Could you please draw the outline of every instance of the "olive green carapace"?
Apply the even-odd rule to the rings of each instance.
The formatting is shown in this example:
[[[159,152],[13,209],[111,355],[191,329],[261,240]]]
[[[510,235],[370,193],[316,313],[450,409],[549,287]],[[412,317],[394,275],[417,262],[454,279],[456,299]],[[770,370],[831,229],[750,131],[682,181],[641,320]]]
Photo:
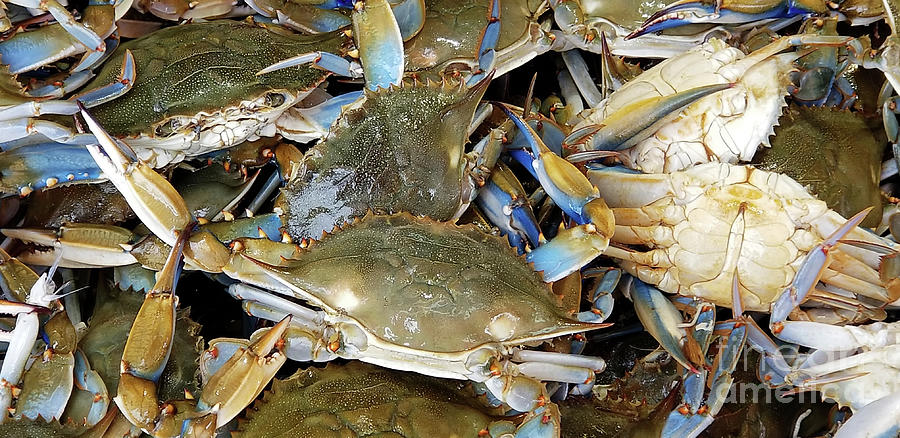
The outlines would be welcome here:
[[[821,107],[807,107],[791,106],[780,119],[780,126],[776,127],[771,148],[761,148],[754,161],[759,168],[786,174],[809,188],[811,192],[844,217],[849,217],[870,206],[875,207],[861,225],[871,227],[876,226],[881,219],[882,202],[879,186],[882,145],[877,142],[872,131],[867,125],[863,116],[853,112]]]
[[[322,51],[339,54],[348,40],[340,32],[306,36],[277,33],[253,24],[228,20],[220,20],[165,28],[142,38],[122,44],[93,81],[84,89],[90,89],[112,83],[120,71],[125,50],[130,48],[136,61],[136,79],[132,89],[117,99],[91,109],[91,113],[107,131],[114,135],[135,135],[149,131],[151,125],[171,116],[192,116],[200,112],[210,113],[228,106],[237,106],[241,101],[254,99],[271,90],[308,90],[319,85],[331,73],[310,64],[284,69],[258,76],[256,72],[279,61],[307,52]]]
[[[440,76],[447,64],[459,59],[475,59],[488,19],[491,2],[479,0],[436,0],[426,2],[426,17],[422,30],[412,39],[404,43],[405,67],[406,72],[431,73],[436,77]],[[496,50],[502,52],[521,40],[529,38],[529,24],[533,23],[546,6],[537,0],[500,2],[502,22],[502,30],[499,35]]]
[[[364,215],[368,211],[394,213],[403,211],[440,220],[451,220],[460,207],[462,187],[469,182],[465,172],[464,146],[468,138],[467,129],[487,85],[486,80],[468,89],[457,81],[440,83],[410,82],[373,92],[367,91],[362,106],[345,112],[335,124],[331,138],[307,152],[297,175],[292,175],[277,204],[285,212],[288,232],[295,241],[307,238],[316,239],[335,226]]]
[[[271,266],[269,274],[305,292],[312,303],[336,314],[344,314],[356,320],[373,335],[395,345],[433,352],[462,352],[487,343],[504,342],[515,343],[524,339],[549,338],[562,331],[580,331],[590,328],[567,317],[557,305],[546,283],[509,245],[505,239],[485,234],[470,226],[460,226],[400,214],[391,216],[370,215],[312,244],[295,259],[279,267]]]
[[[361,437],[384,436],[412,438],[421,437],[476,437],[480,431],[487,428],[492,419],[474,400],[456,388],[459,383],[421,375],[385,369],[358,362],[352,362],[345,365],[330,364],[323,369],[313,368],[299,371],[287,379],[274,381],[270,392],[265,393],[263,400],[247,411],[246,418],[239,421],[239,428],[235,436],[243,438],[268,437]]]

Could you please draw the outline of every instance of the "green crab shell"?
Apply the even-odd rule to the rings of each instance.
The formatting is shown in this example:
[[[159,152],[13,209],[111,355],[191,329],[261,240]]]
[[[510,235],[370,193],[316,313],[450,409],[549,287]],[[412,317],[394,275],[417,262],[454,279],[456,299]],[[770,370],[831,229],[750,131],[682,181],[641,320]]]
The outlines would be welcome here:
[[[454,62],[473,63],[487,23],[491,2],[479,0],[437,0],[426,2],[426,16],[422,30],[404,45],[406,71],[439,76],[446,70],[455,70]],[[518,55],[516,51],[536,38],[535,33],[541,33],[537,28],[537,17],[546,11],[547,3],[539,0],[500,1],[502,27],[496,48],[499,70],[505,71],[510,68],[503,64],[521,65],[529,59],[515,59]]]
[[[243,101],[254,100],[271,92],[297,94],[313,89],[325,80],[331,72],[309,65],[289,68],[258,76],[256,72],[276,62],[304,53],[315,51],[339,53],[348,41],[341,33],[328,33],[310,36],[289,35],[275,32],[253,24],[231,20],[220,20],[169,27],[121,45],[110,61],[105,64],[97,76],[85,89],[91,89],[114,82],[120,71],[124,50],[131,50],[135,59],[137,76],[132,89],[119,98],[91,109],[91,113],[109,133],[120,136],[154,135],[154,129],[176,115],[191,117],[201,113],[211,114],[228,107],[236,107]]]
[[[323,309],[331,322],[354,324],[366,332],[370,349],[458,361],[482,346],[513,345],[535,342],[597,327],[570,319],[556,304],[548,286],[537,273],[500,238],[483,233],[470,226],[461,226],[416,218],[408,214],[377,216],[371,214],[312,244],[295,259],[285,262],[283,266],[271,266],[256,262],[266,273],[300,297]],[[258,274],[244,269],[245,276],[251,279]],[[377,362],[377,358],[366,358],[371,362]]]
[[[287,379],[273,381],[272,389],[246,413],[246,417],[240,420],[236,435],[243,438],[260,437],[315,436],[392,436],[412,438],[419,437],[475,437],[494,420],[475,400],[457,388],[458,384],[445,380],[380,368],[358,362],[352,362],[345,365],[330,364],[323,369],[313,368],[299,371]]]
[[[405,81],[401,85],[366,93],[363,101],[358,107],[346,111],[335,124],[331,137],[306,153],[299,173],[291,176],[277,203],[286,216],[287,231],[296,242],[306,238],[316,239],[334,227],[364,215],[368,211],[395,213],[403,211],[440,220],[451,220],[458,216],[464,184],[470,184],[465,174],[464,147],[468,137],[467,128],[489,81],[485,80],[470,88],[457,81],[436,83],[432,82]]]
[[[882,214],[882,201],[879,183],[880,179],[882,146],[866,123],[865,117],[859,113],[825,107],[804,107],[792,105],[783,114],[771,142],[772,148],[761,148],[754,160],[756,166],[767,171],[784,173],[810,189],[812,193],[844,217],[849,217],[867,207],[875,207],[860,226],[875,227],[880,222]]]

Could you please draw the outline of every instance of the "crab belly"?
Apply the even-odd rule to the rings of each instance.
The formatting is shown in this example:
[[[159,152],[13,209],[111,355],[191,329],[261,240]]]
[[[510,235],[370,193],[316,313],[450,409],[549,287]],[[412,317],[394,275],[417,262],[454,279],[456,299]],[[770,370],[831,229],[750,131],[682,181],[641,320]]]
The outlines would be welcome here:
[[[793,222],[778,200],[747,183],[708,188],[703,195],[683,203],[676,201],[672,207],[682,210],[685,219],[672,226],[670,241],[651,242],[650,246],[663,250],[670,267],[661,271],[651,267],[626,265],[627,269],[658,284],[660,288],[668,292],[698,297],[730,308],[732,282],[736,270],[739,280],[745,309],[757,311],[766,311],[771,301],[791,282],[798,264],[805,252],[808,231],[796,230]],[[744,227],[732,227],[739,215],[743,217]]]

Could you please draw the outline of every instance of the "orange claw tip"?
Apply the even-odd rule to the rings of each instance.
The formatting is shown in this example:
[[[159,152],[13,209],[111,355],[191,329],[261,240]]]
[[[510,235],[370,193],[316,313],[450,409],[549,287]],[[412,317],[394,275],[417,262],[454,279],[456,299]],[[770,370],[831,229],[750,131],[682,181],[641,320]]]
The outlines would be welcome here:
[[[688,405],[687,404],[683,404],[677,409],[680,414],[684,415],[688,415],[690,414],[690,410]]]
[[[489,436],[489,432],[487,429],[483,429],[478,432],[478,436],[481,437],[485,437]]]

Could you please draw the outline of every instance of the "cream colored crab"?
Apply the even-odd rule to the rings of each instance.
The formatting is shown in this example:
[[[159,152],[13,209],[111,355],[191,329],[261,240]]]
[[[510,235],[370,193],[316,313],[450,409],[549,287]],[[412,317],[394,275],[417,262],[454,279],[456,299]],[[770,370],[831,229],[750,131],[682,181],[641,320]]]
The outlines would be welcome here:
[[[808,252],[844,223],[845,219],[812,196],[798,183],[784,175],[723,163],[709,163],[671,174],[641,174],[595,169],[589,171],[589,177],[615,214],[616,230],[612,240],[620,246],[611,246],[605,254],[617,259],[629,273],[668,292],[699,297],[730,308],[733,276],[737,273],[744,305],[747,310],[766,311],[779,293],[789,286]],[[846,238],[873,244],[867,249],[840,243],[830,252],[834,260],[825,270],[820,283],[811,294],[807,306],[820,307],[807,310],[807,316],[826,321],[879,317],[883,304],[896,300],[900,293],[895,284],[885,287],[879,273],[880,255],[897,249],[898,245],[859,229],[853,229]],[[650,250],[643,252],[626,248],[622,244],[647,246]],[[870,249],[884,248],[880,254]]]
[[[750,161],[760,144],[768,146],[768,139],[784,106],[792,63],[801,54],[796,52],[780,53],[791,47],[801,44],[840,45],[849,42],[849,38],[811,35],[785,36],[748,55],[715,38],[681,55],[667,59],[624,85],[596,108],[584,113],[585,119],[574,128],[573,137],[578,130],[609,124],[608,119],[643,106],[665,104],[674,94],[709,85],[734,83],[733,87],[704,97],[678,111],[674,111],[623,144],[599,145],[593,137],[584,147],[588,150],[602,148],[628,149],[627,153],[636,167],[648,173],[673,172],[696,164],[714,161],[731,162]]]

